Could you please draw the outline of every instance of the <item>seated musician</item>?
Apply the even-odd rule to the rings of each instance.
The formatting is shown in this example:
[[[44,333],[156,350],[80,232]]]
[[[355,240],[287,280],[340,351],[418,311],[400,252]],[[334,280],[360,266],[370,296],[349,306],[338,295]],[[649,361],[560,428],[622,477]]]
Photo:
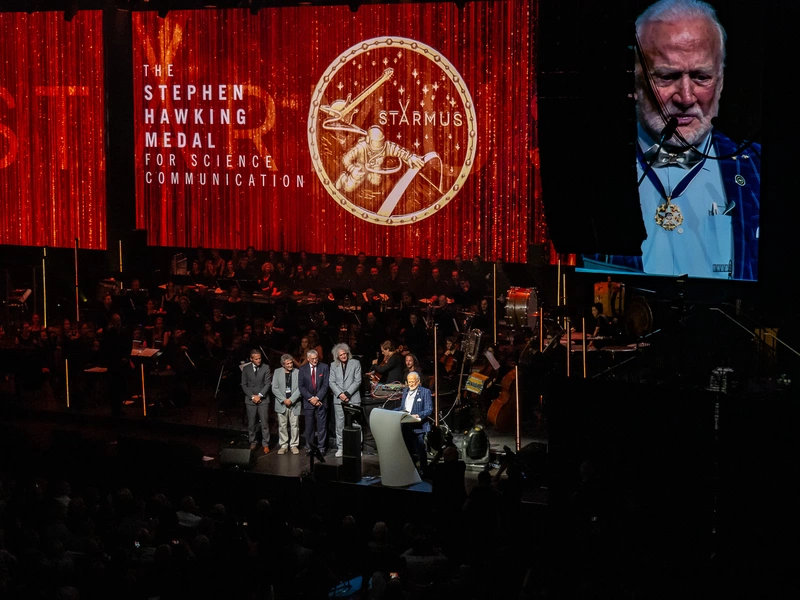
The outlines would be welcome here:
[[[380,312],[382,299],[380,295],[372,288],[368,287],[365,291],[356,296],[356,304],[359,308],[360,312],[365,316],[370,312],[374,312],[376,313]]]
[[[236,270],[236,266],[233,260],[228,260],[226,263],[225,269],[222,274],[222,278],[236,278],[237,276]]]
[[[603,313],[604,308],[602,302],[596,302],[591,306],[591,311],[595,326],[591,336],[593,339],[590,341],[589,346],[599,348],[608,343],[611,336],[611,329],[608,318]]]
[[[279,293],[276,287],[274,275],[274,268],[271,262],[267,261],[262,264],[261,269],[261,275],[259,279],[261,290],[268,295],[276,295]]]
[[[293,359],[294,367],[298,369],[307,363],[307,353],[311,348],[309,337],[306,335],[301,338],[299,346],[293,354]]]
[[[282,291],[290,287],[290,275],[287,271],[286,266],[283,262],[277,262],[275,265],[275,270],[273,274],[273,278],[275,283],[275,287]]]
[[[312,265],[307,267],[306,278],[306,288],[310,294],[321,295],[323,291],[327,286],[320,275],[319,269],[317,265]]]
[[[420,362],[416,355],[410,352],[403,352],[404,364],[404,377],[408,378],[407,377],[410,372],[415,372],[419,374],[421,380],[424,380]]]
[[[424,358],[428,356],[429,342],[428,330],[424,321],[417,312],[412,312],[409,316],[409,320],[402,329],[400,333],[401,338],[408,350],[413,353]]]
[[[211,259],[213,263],[215,274],[218,277],[223,275],[226,269],[226,261],[221,255],[219,249],[212,249],[211,254]]]
[[[446,338],[444,349],[440,358],[440,364],[444,370],[444,375],[448,377],[458,373],[463,359],[463,353],[458,342],[458,339],[456,335]]]
[[[203,274],[203,265],[201,265],[200,260],[194,259],[188,274],[191,278],[193,284],[204,283]]]
[[[472,322],[472,328],[480,330],[484,332],[489,332],[493,330],[494,326],[494,319],[491,304],[489,298],[484,297],[480,300]]]
[[[295,267],[290,278],[292,292],[296,295],[301,295],[307,293],[308,289],[307,288],[305,269],[301,264],[295,265]]]
[[[383,356],[381,360],[376,359],[372,360],[371,378],[379,383],[385,384],[394,383],[402,383],[404,365],[402,355],[398,352],[394,343],[390,340],[386,340],[381,345],[381,352]]]

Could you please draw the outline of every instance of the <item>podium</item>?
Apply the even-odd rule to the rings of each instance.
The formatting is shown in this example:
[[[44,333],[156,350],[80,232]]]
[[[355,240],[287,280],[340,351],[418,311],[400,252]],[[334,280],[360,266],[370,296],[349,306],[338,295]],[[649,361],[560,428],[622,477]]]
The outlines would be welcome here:
[[[404,412],[376,408],[370,412],[370,428],[376,443],[379,459],[382,485],[389,487],[402,487],[420,483],[421,479],[416,469],[403,439],[401,425],[405,423],[419,423],[420,419],[414,417]]]

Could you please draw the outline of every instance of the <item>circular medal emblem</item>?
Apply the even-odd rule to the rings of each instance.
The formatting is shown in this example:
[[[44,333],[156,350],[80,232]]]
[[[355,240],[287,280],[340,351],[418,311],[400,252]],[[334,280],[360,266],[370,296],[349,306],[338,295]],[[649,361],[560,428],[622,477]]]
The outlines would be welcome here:
[[[675,204],[668,201],[658,206],[655,217],[656,223],[664,229],[668,231],[672,231],[683,223],[684,218],[680,209],[676,204]]]
[[[471,96],[460,75],[449,61],[437,51],[415,40],[398,37],[382,37],[363,41],[343,53],[328,67],[313,92],[308,123],[309,148],[315,171],[328,192],[339,205],[366,221],[393,226],[405,225],[420,221],[440,210],[461,191],[474,163],[477,138],[476,116]]]

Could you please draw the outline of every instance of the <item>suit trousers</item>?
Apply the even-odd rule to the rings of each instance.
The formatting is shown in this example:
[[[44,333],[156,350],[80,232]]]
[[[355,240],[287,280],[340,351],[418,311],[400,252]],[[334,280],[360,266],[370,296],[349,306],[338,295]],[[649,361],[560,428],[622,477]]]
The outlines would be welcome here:
[[[403,438],[412,460],[418,461],[420,469],[427,468],[427,454],[425,446],[425,432],[415,432],[415,424],[401,425]]]
[[[307,449],[311,449],[312,447],[316,447],[323,453],[327,451],[327,443],[328,439],[327,432],[327,408],[324,404],[318,407],[310,409],[304,409],[305,425],[305,444]]]
[[[281,448],[286,448],[290,446],[294,448],[299,446],[299,440],[300,436],[299,427],[299,416],[294,414],[290,409],[282,413],[277,413],[278,421],[279,444]]]
[[[250,446],[256,443],[256,437],[257,429],[256,418],[260,419],[262,436],[262,445],[266,447],[269,443],[270,433],[269,434],[268,411],[269,405],[265,400],[258,404],[246,403],[248,426],[248,434]]]

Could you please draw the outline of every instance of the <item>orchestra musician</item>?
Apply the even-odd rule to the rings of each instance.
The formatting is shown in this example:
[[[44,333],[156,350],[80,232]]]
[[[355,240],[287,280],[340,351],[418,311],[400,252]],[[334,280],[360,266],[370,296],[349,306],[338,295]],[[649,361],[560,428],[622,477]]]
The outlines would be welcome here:
[[[403,375],[404,365],[402,355],[398,352],[394,343],[390,340],[386,340],[381,345],[381,352],[383,356],[382,360],[375,359],[372,361],[371,378],[373,382],[384,383],[384,384],[401,382],[404,380]]]
[[[458,338],[455,336],[451,336],[446,339],[444,350],[439,360],[440,362],[440,366],[444,368],[445,375],[450,376],[459,371],[463,358],[463,354],[458,343]]]
[[[410,372],[415,372],[419,374],[420,378],[422,378],[422,371],[419,360],[415,354],[409,352],[404,355],[404,376],[406,379]]]

